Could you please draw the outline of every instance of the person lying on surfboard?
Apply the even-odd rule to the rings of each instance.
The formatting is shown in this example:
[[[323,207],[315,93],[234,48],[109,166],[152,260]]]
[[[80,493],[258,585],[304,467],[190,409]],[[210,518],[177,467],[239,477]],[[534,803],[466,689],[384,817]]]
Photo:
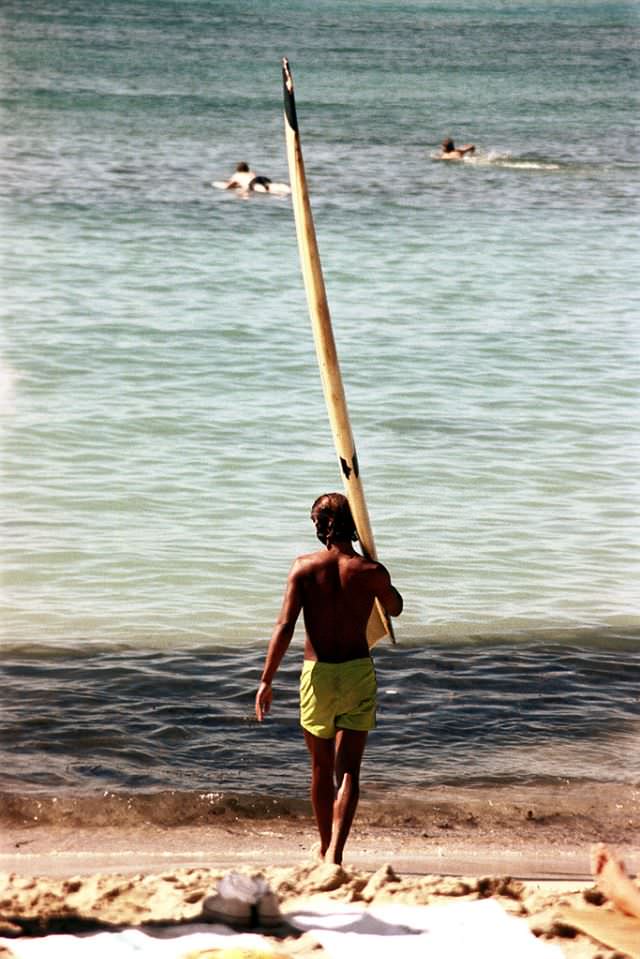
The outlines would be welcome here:
[[[456,147],[452,138],[445,138],[441,143],[442,151],[439,158],[445,160],[456,160],[464,158],[465,155],[474,153],[476,148],[474,144],[467,144],[460,147]]]
[[[253,170],[251,170],[246,162],[242,161],[237,164],[234,174],[226,182],[225,189],[237,189],[244,192],[250,192],[255,190],[257,186],[262,186],[267,192],[272,181],[270,178],[263,176],[257,176]]]
[[[366,635],[369,617],[376,597],[392,617],[401,614],[404,602],[384,566],[355,552],[352,544],[357,536],[348,500],[341,493],[324,494],[314,502],[311,513],[317,536],[326,548],[296,558],[290,571],[280,613],[272,633],[255,702],[256,719],[261,722],[272,705],[272,682],[293,636],[298,617],[302,610],[305,628],[304,660],[300,680],[300,719],[311,760],[311,798],[320,838],[320,858],[339,865],[359,800],[360,769],[368,732],[375,727],[377,684]]]

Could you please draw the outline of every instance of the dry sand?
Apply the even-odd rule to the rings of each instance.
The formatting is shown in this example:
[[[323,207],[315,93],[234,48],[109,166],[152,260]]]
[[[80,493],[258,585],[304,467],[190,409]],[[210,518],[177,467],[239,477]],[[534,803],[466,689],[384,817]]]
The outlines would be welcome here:
[[[578,881],[522,881],[505,877],[483,876],[401,875],[386,864],[373,873],[347,866],[343,868],[310,862],[288,867],[268,867],[259,870],[277,894],[284,913],[309,902],[326,905],[328,900],[368,904],[398,903],[420,905],[493,897],[509,912],[526,919],[534,933],[559,944],[568,959],[612,959],[624,954],[578,931],[558,914],[562,906],[607,910],[609,907],[592,884]],[[138,874],[99,873],[67,878],[4,876],[0,896],[1,912],[0,935],[8,937],[119,928],[123,926],[172,925],[202,921],[202,902],[226,871],[215,867],[173,868],[160,873]],[[279,951],[290,956],[320,953],[310,933],[298,936],[284,926],[276,931]],[[243,871],[255,876],[256,871],[243,866]]]
[[[389,822],[375,804],[363,802],[348,846],[344,869],[313,862],[310,853],[316,835],[310,816],[303,811],[273,818],[226,815],[210,825],[165,828],[147,823],[124,828],[14,823],[5,831],[0,849],[2,936],[147,924],[175,924],[198,921],[204,897],[214,892],[217,880],[231,869],[264,876],[277,894],[284,912],[310,900],[373,903],[427,904],[493,897],[508,911],[526,919],[535,932],[557,943],[569,959],[608,959],[633,954],[605,945],[565,920],[573,907],[597,917],[616,910],[595,886],[589,870],[589,846],[600,839],[611,844],[624,860],[631,875],[639,870],[640,830],[636,791],[623,791],[610,808],[593,797],[593,816],[572,816],[565,797],[520,792],[516,803],[513,793],[433,790],[427,818],[418,818],[410,803]],[[320,951],[307,934],[299,936],[282,927],[278,949],[288,956]]]

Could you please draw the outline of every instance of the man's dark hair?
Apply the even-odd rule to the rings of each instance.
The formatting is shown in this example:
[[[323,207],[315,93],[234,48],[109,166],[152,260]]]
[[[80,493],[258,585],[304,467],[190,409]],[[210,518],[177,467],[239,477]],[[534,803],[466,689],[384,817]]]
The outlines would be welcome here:
[[[317,538],[324,544],[328,546],[337,541],[350,542],[358,539],[350,507],[347,498],[341,493],[327,493],[317,498],[313,504],[311,512],[311,518],[315,525]]]
[[[236,172],[249,172],[249,167],[247,163],[243,161],[242,161],[237,164],[236,168]]]

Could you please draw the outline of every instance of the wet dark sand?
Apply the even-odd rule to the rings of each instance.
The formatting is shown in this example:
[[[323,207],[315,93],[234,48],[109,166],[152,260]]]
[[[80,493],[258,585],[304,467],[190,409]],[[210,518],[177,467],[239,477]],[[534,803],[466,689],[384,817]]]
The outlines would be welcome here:
[[[603,784],[556,784],[552,786],[467,788],[440,787],[422,790],[418,796],[373,801],[365,792],[347,847],[345,862],[374,871],[384,862],[411,874],[497,872],[525,878],[589,878],[589,846],[602,841],[619,849],[632,869],[640,871],[640,787]],[[96,811],[83,800],[40,796],[5,818],[0,839],[0,871],[57,876],[108,869],[123,871],[215,864],[290,865],[306,861],[316,836],[308,802],[265,799],[258,803],[232,800],[190,816],[183,826],[175,824],[181,817],[172,813],[170,824],[154,820],[153,798],[148,796],[146,803],[121,800],[123,812],[114,824],[113,813],[101,821]]]

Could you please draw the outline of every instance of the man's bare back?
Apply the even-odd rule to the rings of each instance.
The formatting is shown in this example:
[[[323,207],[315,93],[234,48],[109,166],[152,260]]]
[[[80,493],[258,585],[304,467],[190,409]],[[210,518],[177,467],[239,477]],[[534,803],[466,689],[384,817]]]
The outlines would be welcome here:
[[[403,607],[402,597],[392,584],[388,571],[382,564],[366,558],[354,550],[351,542],[357,537],[346,498],[340,494],[326,494],[314,503],[312,514],[317,536],[326,548],[298,557],[294,562],[288,577],[281,609],[274,627],[256,700],[256,716],[261,721],[269,710],[272,698],[271,683],[294,634],[296,623],[302,611],[305,624],[305,659],[324,662],[344,662],[369,656],[366,627],[375,599],[379,599],[389,616],[399,616]]]
[[[382,565],[359,555],[348,543],[335,543],[329,547],[301,557],[295,562],[290,575],[291,589],[300,599],[305,625],[305,659],[327,662],[343,662],[370,655],[365,631],[376,596],[391,615],[399,615],[398,593],[391,584],[389,575]]]

